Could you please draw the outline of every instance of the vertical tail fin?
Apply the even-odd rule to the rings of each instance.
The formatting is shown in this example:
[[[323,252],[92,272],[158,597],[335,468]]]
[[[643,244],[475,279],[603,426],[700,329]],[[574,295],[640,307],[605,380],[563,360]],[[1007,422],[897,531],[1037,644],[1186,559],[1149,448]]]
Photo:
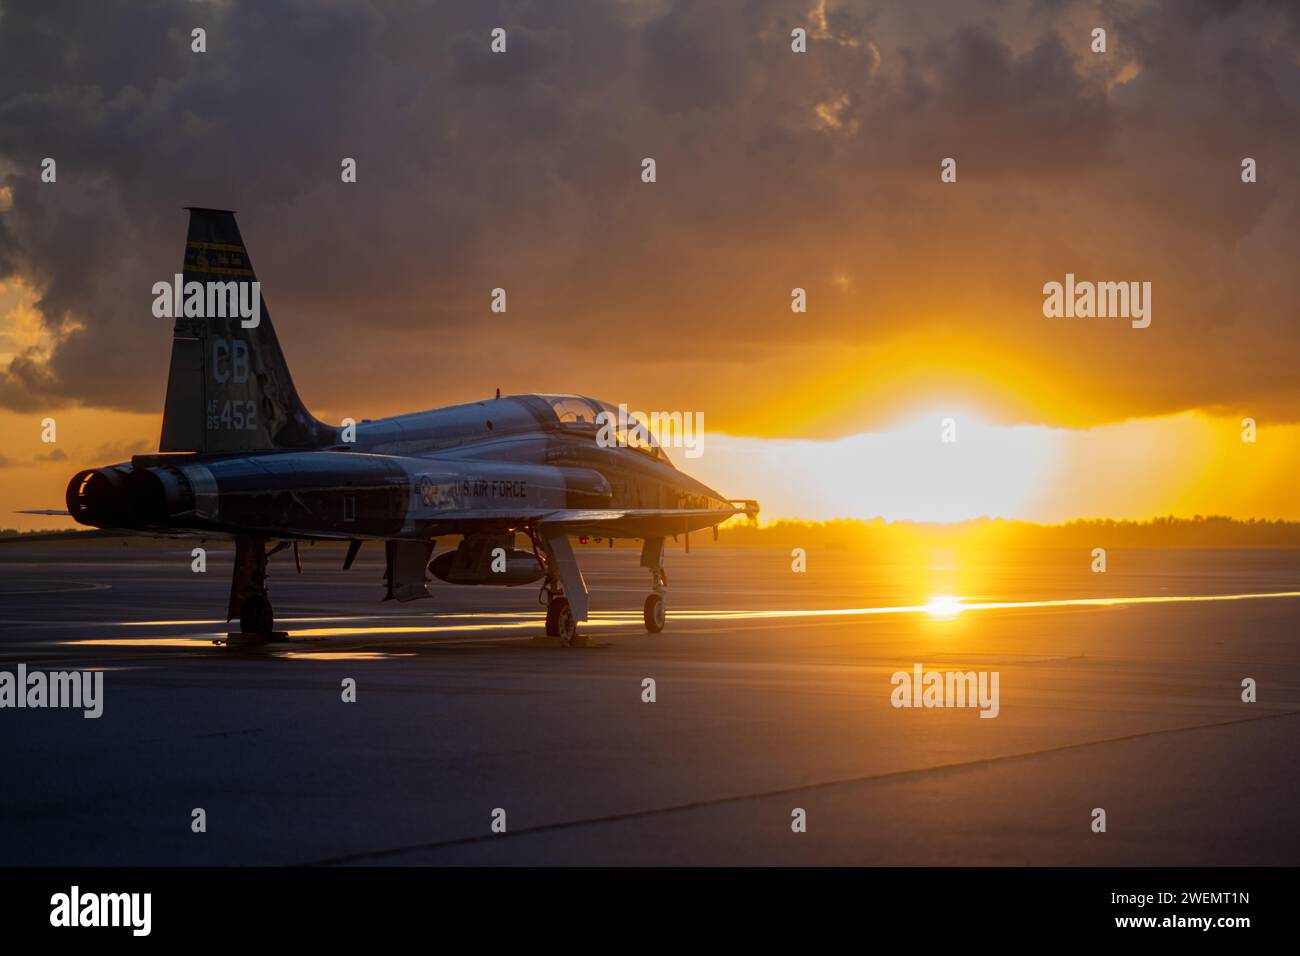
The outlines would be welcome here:
[[[203,453],[264,449],[321,447],[336,442],[336,430],[316,420],[305,408],[295,388],[234,217],[231,211],[191,207],[181,286],[173,295],[174,337],[159,451],[193,451]]]

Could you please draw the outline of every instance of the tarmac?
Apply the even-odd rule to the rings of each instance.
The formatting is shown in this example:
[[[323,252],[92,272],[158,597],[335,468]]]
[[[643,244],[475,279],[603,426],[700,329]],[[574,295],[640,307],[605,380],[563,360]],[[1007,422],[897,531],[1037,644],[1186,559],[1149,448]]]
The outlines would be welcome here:
[[[1032,552],[972,563],[940,554],[897,562],[848,552],[812,552],[802,574],[781,551],[701,549],[669,552],[668,629],[648,635],[640,618],[649,579],[632,549],[579,548],[594,607],[586,647],[546,646],[536,588],[430,587],[431,601],[382,603],[382,548],[368,546],[348,573],[339,548],[302,548],[302,575],[287,552],[272,558],[272,597],[288,642],[246,647],[221,646],[231,552],[209,542],[206,573],[192,571],[190,544],[106,541],[0,544],[0,671],[103,670],[103,716],[88,720],[76,709],[0,709],[0,865],[700,865],[1294,865],[1300,858],[1300,556],[1291,551],[1112,551],[1107,575],[1091,574],[1088,554]],[[978,707],[896,707],[895,674],[933,671],[998,675],[997,717],[983,718]],[[1245,679],[1255,682],[1255,701],[1242,700]],[[204,811],[206,832],[194,832],[195,809]]]

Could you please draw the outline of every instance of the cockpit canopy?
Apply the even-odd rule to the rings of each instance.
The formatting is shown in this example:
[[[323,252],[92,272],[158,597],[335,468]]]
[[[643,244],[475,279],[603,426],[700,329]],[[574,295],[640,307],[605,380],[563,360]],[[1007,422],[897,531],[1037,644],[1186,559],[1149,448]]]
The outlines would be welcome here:
[[[580,396],[541,394],[536,396],[549,404],[560,425],[594,432],[602,428],[612,428],[612,436],[618,446],[634,448],[655,458],[667,460],[666,456],[652,432],[629,411],[624,408],[620,415],[620,408],[609,403]]]
[[[598,425],[597,417],[601,411],[607,410],[607,406],[579,396],[567,395],[539,395],[550,405],[560,424]]]

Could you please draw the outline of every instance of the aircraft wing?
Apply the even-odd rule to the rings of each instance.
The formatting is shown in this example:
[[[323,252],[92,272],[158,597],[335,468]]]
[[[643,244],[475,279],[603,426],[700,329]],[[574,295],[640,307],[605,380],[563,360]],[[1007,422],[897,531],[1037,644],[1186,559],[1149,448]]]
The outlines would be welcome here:
[[[471,533],[486,524],[505,525],[531,521],[546,529],[567,534],[618,537],[657,537],[672,536],[717,525],[734,516],[753,516],[758,512],[756,503],[747,501],[740,507],[721,509],[475,509],[445,512],[438,515],[435,522],[435,534]]]
[[[717,525],[735,516],[753,515],[757,509],[745,508],[714,509],[570,509],[549,512],[539,519],[539,524],[547,528],[562,529],[569,534],[585,534],[624,537],[655,537],[676,535]]]
[[[755,516],[758,507],[753,501],[742,501],[740,507],[721,509],[479,509],[449,512],[439,515],[437,523],[444,529],[439,533],[465,533],[487,524],[515,523],[530,520],[567,534],[621,537],[650,537],[671,536],[710,527],[736,516]],[[119,530],[150,536],[182,538],[199,535],[216,539],[234,537],[232,533],[196,530],[124,529]],[[23,509],[14,513],[55,516],[70,516],[67,510],[45,509]],[[327,539],[334,536],[287,531],[272,537]],[[364,539],[371,535],[357,535]]]

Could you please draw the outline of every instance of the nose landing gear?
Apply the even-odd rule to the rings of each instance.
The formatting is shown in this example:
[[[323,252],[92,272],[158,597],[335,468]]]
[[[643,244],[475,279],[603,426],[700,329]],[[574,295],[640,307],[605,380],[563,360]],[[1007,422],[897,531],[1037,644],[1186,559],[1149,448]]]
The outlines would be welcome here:
[[[648,633],[661,633],[666,623],[666,609],[664,599],[664,593],[667,583],[664,561],[665,540],[661,537],[644,539],[640,564],[649,570],[652,582],[652,593],[646,598],[643,608],[643,620]]]
[[[666,610],[662,595],[656,592],[649,595],[646,599],[643,610],[643,614],[646,630],[650,633],[660,633],[664,628],[666,621]]]

